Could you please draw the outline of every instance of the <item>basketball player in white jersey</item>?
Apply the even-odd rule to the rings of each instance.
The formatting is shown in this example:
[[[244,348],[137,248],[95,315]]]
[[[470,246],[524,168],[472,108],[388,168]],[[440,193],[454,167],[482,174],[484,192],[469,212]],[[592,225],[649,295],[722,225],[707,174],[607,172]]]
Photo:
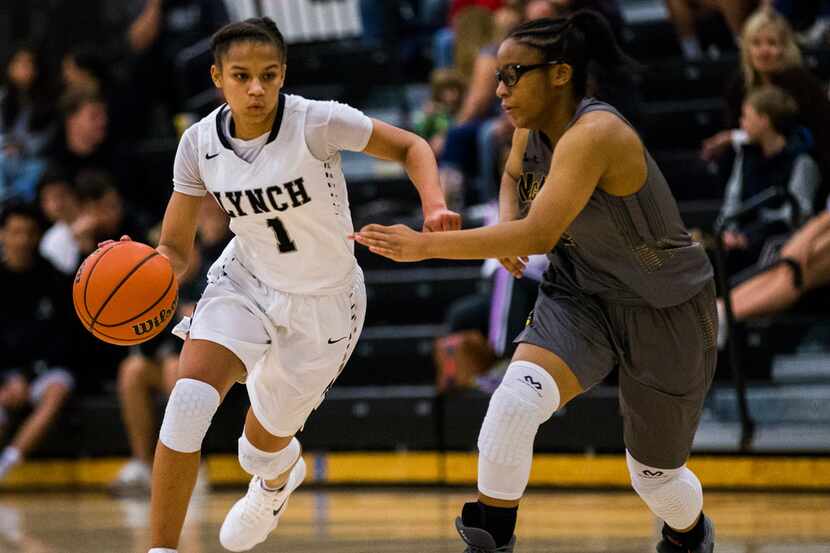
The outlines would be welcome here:
[[[190,257],[200,203],[208,193],[227,213],[235,236],[209,273],[208,285],[191,318],[184,319],[173,331],[185,339],[177,382],[169,398],[154,459],[151,504],[151,553],[175,553],[196,476],[202,442],[219,404],[235,381],[245,382],[251,403],[238,445],[239,463],[252,477],[247,494],[232,507],[220,530],[221,545],[232,551],[245,551],[264,541],[277,524],[291,492],[303,481],[306,471],[296,433],[319,404],[352,353],[363,324],[366,301],[362,274],[347,236],[353,232],[339,150],[351,150],[402,163],[421,196],[426,231],[459,229],[460,217],[446,208],[433,155],[426,142],[410,133],[369,118],[353,108],[333,102],[320,102],[279,93],[286,75],[286,45],[272,20],[264,18],[229,24],[214,35],[212,78],[228,102],[183,133],[174,168],[174,190],[165,215],[158,251],[170,260],[177,276],[183,273]]]

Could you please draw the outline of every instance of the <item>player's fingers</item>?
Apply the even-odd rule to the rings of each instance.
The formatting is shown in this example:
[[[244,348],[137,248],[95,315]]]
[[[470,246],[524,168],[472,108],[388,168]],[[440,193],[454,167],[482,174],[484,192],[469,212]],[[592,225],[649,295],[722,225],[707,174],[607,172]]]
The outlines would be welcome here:
[[[376,233],[364,233],[362,232],[356,236],[356,241],[366,246],[372,247],[388,248],[394,246],[393,242]]]
[[[378,247],[370,246],[369,251],[378,255],[391,259],[395,260],[397,259],[395,254],[392,249]]]
[[[120,241],[131,241],[131,237],[125,234],[121,236]]]
[[[388,233],[392,228],[387,226],[376,224],[368,224],[361,228],[359,232],[360,234],[364,234],[368,232],[384,233]]]

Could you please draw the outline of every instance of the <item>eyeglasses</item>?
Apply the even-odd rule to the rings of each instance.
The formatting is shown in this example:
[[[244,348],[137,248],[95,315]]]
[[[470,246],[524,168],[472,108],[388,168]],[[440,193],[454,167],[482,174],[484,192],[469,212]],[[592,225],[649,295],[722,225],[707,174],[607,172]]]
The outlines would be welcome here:
[[[495,75],[497,82],[500,81],[504,83],[507,87],[512,87],[516,85],[523,74],[535,69],[557,64],[562,63],[562,60],[555,60],[542,63],[525,65],[517,64],[509,64],[500,69],[496,70]]]

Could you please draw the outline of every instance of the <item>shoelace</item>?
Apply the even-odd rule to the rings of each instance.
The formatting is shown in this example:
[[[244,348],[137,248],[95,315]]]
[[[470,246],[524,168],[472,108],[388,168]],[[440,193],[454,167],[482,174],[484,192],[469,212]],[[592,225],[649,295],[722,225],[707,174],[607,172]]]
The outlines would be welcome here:
[[[241,517],[244,522],[249,526],[254,526],[264,516],[271,517],[274,510],[279,510],[277,499],[280,493],[274,492],[268,492],[262,489],[259,481],[251,485],[256,487],[251,494],[256,497],[250,497],[246,499]]]

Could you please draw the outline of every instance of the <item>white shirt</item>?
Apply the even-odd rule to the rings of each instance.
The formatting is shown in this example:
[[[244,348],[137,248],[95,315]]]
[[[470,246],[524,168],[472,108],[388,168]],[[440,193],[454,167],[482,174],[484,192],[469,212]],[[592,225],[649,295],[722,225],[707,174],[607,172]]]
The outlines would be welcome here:
[[[44,234],[39,245],[39,251],[41,255],[52,263],[57,269],[66,274],[73,274],[76,270],[80,262],[80,251],[78,243],[69,225],[64,222],[57,222],[48,229]]]
[[[339,150],[363,151],[372,133],[372,121],[358,110],[339,103],[314,101],[291,95],[281,95],[274,127],[265,135],[246,141],[232,138],[229,107],[222,106],[185,131],[178,149],[174,166],[174,191],[200,197],[209,191],[231,218],[230,227],[235,236],[217,263],[232,255],[268,286],[290,293],[332,293],[349,288],[356,265],[353,253],[353,243],[346,238],[353,230]]]

